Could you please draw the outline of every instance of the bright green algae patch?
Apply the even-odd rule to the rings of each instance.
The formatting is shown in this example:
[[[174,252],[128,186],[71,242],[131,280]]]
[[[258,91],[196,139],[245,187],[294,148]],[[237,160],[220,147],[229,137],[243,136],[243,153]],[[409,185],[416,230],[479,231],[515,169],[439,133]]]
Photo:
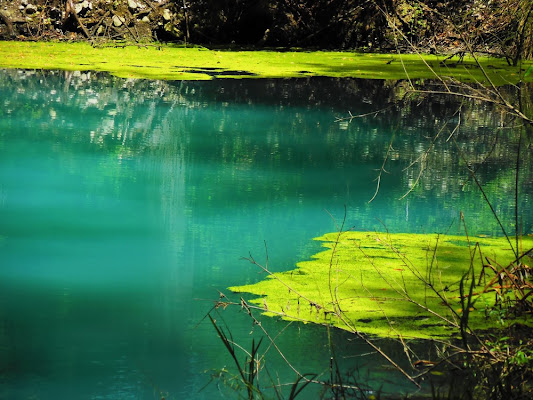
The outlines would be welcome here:
[[[271,275],[266,279],[256,284],[229,288],[235,292],[243,292],[262,296],[251,301],[265,310],[265,314],[272,316],[281,315],[286,319],[315,323],[326,323],[348,330],[356,329],[361,332],[381,336],[398,336],[423,338],[450,336],[459,330],[450,328],[450,323],[457,323],[462,313],[460,297],[460,281],[472,262],[476,284],[473,293],[482,292],[494,275],[491,270],[485,269],[486,275],[479,280],[481,272],[488,259],[495,267],[509,265],[515,258],[506,239],[480,238],[469,238],[458,236],[407,234],[393,234],[366,232],[346,232],[341,234],[331,233],[318,238],[328,250],[318,253],[310,261],[300,262],[295,270]],[[496,318],[486,311],[488,305],[494,304],[496,292],[490,291],[479,298],[470,310],[470,326],[476,329],[487,329],[497,324]],[[337,318],[333,312],[333,302],[337,302],[344,315],[344,320]],[[524,249],[533,247],[533,238],[524,238],[522,242]],[[440,296],[420,279],[431,283]],[[445,301],[456,311],[457,316],[445,306]],[[465,284],[464,292],[468,294],[470,279]],[[450,322],[438,317],[427,310],[432,310]]]
[[[411,79],[434,79],[435,75],[418,55],[378,54],[365,54],[353,52],[291,51],[284,52],[272,51],[231,51],[211,50],[200,47],[191,48],[164,46],[136,46],[95,48],[86,43],[40,42],[6,42],[0,42],[0,68],[74,70],[89,71],[106,71],[118,77],[178,80],[202,80],[211,79],[215,76],[221,78],[287,78],[316,76],[339,77],[352,77],[374,79],[405,79],[407,70]],[[426,54],[423,59],[441,76],[452,77],[465,81],[475,81],[484,82],[485,78],[472,59],[465,57],[464,64],[457,64],[452,60],[440,65],[445,58]],[[518,68],[509,67],[503,59],[481,58],[481,64],[496,84],[501,84],[518,81],[521,74]],[[529,62],[522,65],[522,72],[528,70],[533,63]],[[529,73],[525,78],[533,81],[533,73]]]

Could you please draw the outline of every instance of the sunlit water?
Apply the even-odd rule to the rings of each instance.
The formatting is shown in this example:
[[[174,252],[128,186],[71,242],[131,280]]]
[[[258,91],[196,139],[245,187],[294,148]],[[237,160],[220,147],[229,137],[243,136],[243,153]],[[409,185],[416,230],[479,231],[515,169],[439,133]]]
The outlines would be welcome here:
[[[336,229],[347,211],[346,225],[359,230],[389,230],[395,232],[463,232],[458,213],[463,210],[471,234],[502,235],[466,173],[451,142],[444,141],[457,123],[457,103],[441,99],[390,107],[398,94],[394,84],[358,80],[164,82],[130,81],[94,74],[0,71],[0,382],[0,399],[187,399],[236,397],[219,379],[209,384],[212,375],[226,376],[221,370],[237,373],[209,321],[204,318],[226,287],[256,281],[264,276],[241,257],[251,254],[262,263],[268,254],[271,270],[287,270],[319,250],[313,238]],[[316,327],[292,325],[276,340],[300,372],[326,373],[320,378],[328,380],[329,356],[326,331]],[[479,174],[508,231],[514,232],[513,157],[507,158],[504,146],[489,157]],[[347,368],[356,370],[367,382],[395,394],[415,389],[390,371],[379,357],[351,357],[369,350],[354,341],[341,349]],[[493,146],[487,134],[482,141],[476,134],[499,123],[490,109],[472,106],[456,137],[469,157]],[[236,309],[222,314],[237,341],[248,347],[252,331],[257,334],[249,319]],[[416,182],[421,164],[408,165],[426,152],[436,129],[448,121],[450,130],[431,148],[424,164],[427,168],[413,193],[400,199]],[[272,376],[283,382],[294,382],[295,375],[270,349],[267,365]],[[531,183],[525,185],[520,207],[522,229],[531,229]],[[374,201],[378,175],[392,137],[394,142]],[[385,109],[380,113],[348,121],[335,118]],[[266,319],[263,324],[276,334],[284,323]],[[307,398],[316,397],[316,389],[309,388]],[[341,344],[344,335],[334,335]]]

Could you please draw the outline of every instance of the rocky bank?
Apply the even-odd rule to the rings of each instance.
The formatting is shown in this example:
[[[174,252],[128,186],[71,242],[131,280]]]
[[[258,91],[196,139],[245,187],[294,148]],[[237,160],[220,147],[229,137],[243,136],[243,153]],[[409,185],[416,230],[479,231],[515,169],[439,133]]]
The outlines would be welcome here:
[[[186,40],[185,35],[177,28],[185,17],[186,10],[177,6],[175,2],[163,0],[15,0],[0,0],[0,39],[7,40],[45,40],[49,39],[68,40],[84,39],[93,42],[113,40],[125,40],[142,43],[157,40]]]

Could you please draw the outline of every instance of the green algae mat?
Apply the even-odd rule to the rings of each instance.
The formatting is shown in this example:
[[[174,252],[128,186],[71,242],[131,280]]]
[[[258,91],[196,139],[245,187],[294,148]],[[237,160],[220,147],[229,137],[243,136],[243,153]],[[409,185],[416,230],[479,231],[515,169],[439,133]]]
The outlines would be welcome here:
[[[87,43],[43,42],[25,42],[5,41],[0,43],[0,68],[96,71],[105,71],[119,77],[176,80],[204,80],[216,78],[296,78],[321,76],[345,78],[349,77],[375,79],[405,79],[407,70],[411,79],[435,79],[435,75],[428,65],[442,77],[451,77],[464,81],[486,82],[484,75],[472,58],[465,57],[464,62],[459,65],[454,59],[444,62],[445,56],[423,55],[374,54],[351,52],[295,51],[235,51],[213,50],[201,47],[190,48],[171,46],[157,46],[93,47]],[[520,68],[509,67],[503,59],[480,58],[480,63],[495,84],[516,83],[520,78],[533,81],[533,62],[524,63]]]
[[[491,282],[496,274],[490,266],[498,270],[509,265],[516,258],[506,238],[487,238],[456,236],[412,234],[396,234],[348,231],[341,234],[333,233],[317,238],[328,249],[313,256],[311,260],[299,263],[295,270],[267,275],[267,279],[255,284],[228,288],[233,292],[248,293],[261,296],[250,301],[267,315],[312,323],[329,324],[342,329],[386,337],[397,336],[418,338],[445,337],[457,333],[460,320],[465,314],[466,297],[470,294],[475,303],[468,306],[469,322],[473,329],[483,329],[498,326],[498,316],[490,310],[496,299],[497,292]],[[533,238],[528,237],[521,240],[520,244],[525,252],[533,247]],[[499,291],[504,298],[513,294]],[[474,284],[470,293],[472,280]]]

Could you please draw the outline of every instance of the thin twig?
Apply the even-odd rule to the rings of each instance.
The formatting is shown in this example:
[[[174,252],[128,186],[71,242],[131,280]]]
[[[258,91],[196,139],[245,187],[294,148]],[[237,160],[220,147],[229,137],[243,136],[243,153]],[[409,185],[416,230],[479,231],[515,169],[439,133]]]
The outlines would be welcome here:
[[[371,199],[367,203],[371,203],[376,197],[380,189],[381,177],[383,173],[388,173],[385,169],[386,164],[388,161],[390,153],[393,149],[392,145],[393,145],[394,140],[395,136],[394,134],[390,142],[382,165],[379,171],[378,175],[376,179],[377,183],[375,192]]]

